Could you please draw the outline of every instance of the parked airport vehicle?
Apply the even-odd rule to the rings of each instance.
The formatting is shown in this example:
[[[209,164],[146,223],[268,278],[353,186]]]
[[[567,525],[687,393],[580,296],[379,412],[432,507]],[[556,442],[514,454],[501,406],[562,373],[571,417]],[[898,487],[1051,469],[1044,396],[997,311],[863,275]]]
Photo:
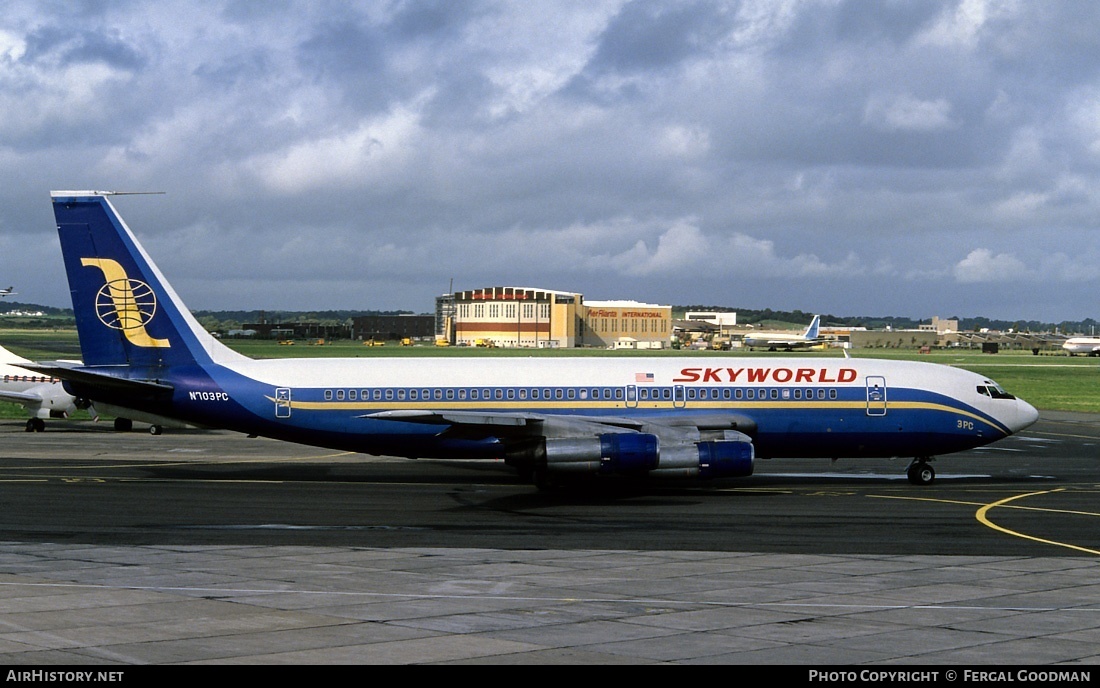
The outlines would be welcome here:
[[[931,457],[987,444],[1027,427],[1037,419],[1037,410],[981,375],[936,364],[884,360],[727,357],[495,358],[348,359],[249,359],[227,348],[200,326],[117,213],[107,191],[55,191],[52,198],[83,354],[84,364],[39,364],[36,369],[63,379],[72,394],[208,426],[302,443],[373,454],[454,459],[501,459],[540,483],[576,474],[663,477],[731,477],[751,475],[757,458],[909,456],[914,459],[907,473],[912,483],[932,482]]]

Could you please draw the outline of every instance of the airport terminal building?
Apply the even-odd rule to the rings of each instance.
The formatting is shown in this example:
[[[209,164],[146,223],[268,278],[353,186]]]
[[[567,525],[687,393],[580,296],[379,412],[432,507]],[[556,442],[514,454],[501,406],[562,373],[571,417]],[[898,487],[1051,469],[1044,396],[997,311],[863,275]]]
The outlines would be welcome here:
[[[671,306],[661,306],[630,301],[601,301],[585,303],[582,294],[544,289],[515,287],[491,287],[454,293],[453,344],[475,346],[551,348],[595,347],[664,348],[668,346],[671,330]]]

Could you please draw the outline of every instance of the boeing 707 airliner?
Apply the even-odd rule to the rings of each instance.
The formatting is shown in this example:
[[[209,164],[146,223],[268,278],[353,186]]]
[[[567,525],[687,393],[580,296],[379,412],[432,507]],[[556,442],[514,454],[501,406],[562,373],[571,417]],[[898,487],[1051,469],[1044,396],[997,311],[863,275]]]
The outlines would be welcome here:
[[[811,457],[913,457],[907,477],[918,485],[933,481],[932,456],[984,446],[1035,423],[1038,411],[982,375],[936,364],[880,360],[719,357],[526,358],[308,359],[253,360],[226,348],[199,325],[114,208],[109,191],[54,191],[51,195],[82,348],[83,364],[39,364],[38,369],[63,379],[70,394],[96,402],[143,410],[189,423],[354,452],[411,457],[503,460],[540,484],[570,474],[666,477],[735,477],[751,475],[756,458]]]
[[[788,351],[798,348],[807,348],[820,345],[825,341],[820,338],[820,315],[815,315],[805,331],[797,335],[778,333],[765,333],[744,336],[743,345],[751,349],[760,348],[765,348],[772,352],[781,349]]]

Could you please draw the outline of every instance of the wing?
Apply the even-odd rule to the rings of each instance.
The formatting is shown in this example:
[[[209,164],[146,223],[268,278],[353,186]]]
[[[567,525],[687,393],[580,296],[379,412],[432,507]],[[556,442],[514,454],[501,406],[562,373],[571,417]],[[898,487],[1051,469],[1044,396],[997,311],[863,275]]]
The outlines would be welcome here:
[[[24,405],[29,404],[40,403],[44,400],[41,395],[34,393],[6,391],[0,391],[0,401],[10,402]]]
[[[677,414],[631,417],[566,414],[416,410],[400,410],[365,414],[362,418],[444,426],[439,436],[459,439],[498,440],[505,460],[519,467],[539,471],[677,475],[710,477],[751,475],[754,453],[750,435],[756,431],[756,423],[747,416],[731,413]]]

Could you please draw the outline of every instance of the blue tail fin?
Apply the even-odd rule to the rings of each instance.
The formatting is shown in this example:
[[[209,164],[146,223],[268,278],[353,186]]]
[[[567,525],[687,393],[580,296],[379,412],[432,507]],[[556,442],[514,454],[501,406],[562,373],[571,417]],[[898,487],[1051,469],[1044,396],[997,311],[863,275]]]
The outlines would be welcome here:
[[[220,344],[199,325],[137,241],[110,202],[110,192],[86,191],[55,191],[51,193],[85,366],[129,366],[148,371],[179,365],[200,364],[241,357]]]
[[[804,334],[804,339],[811,340],[815,340],[819,338],[820,316],[815,314],[811,323]]]

